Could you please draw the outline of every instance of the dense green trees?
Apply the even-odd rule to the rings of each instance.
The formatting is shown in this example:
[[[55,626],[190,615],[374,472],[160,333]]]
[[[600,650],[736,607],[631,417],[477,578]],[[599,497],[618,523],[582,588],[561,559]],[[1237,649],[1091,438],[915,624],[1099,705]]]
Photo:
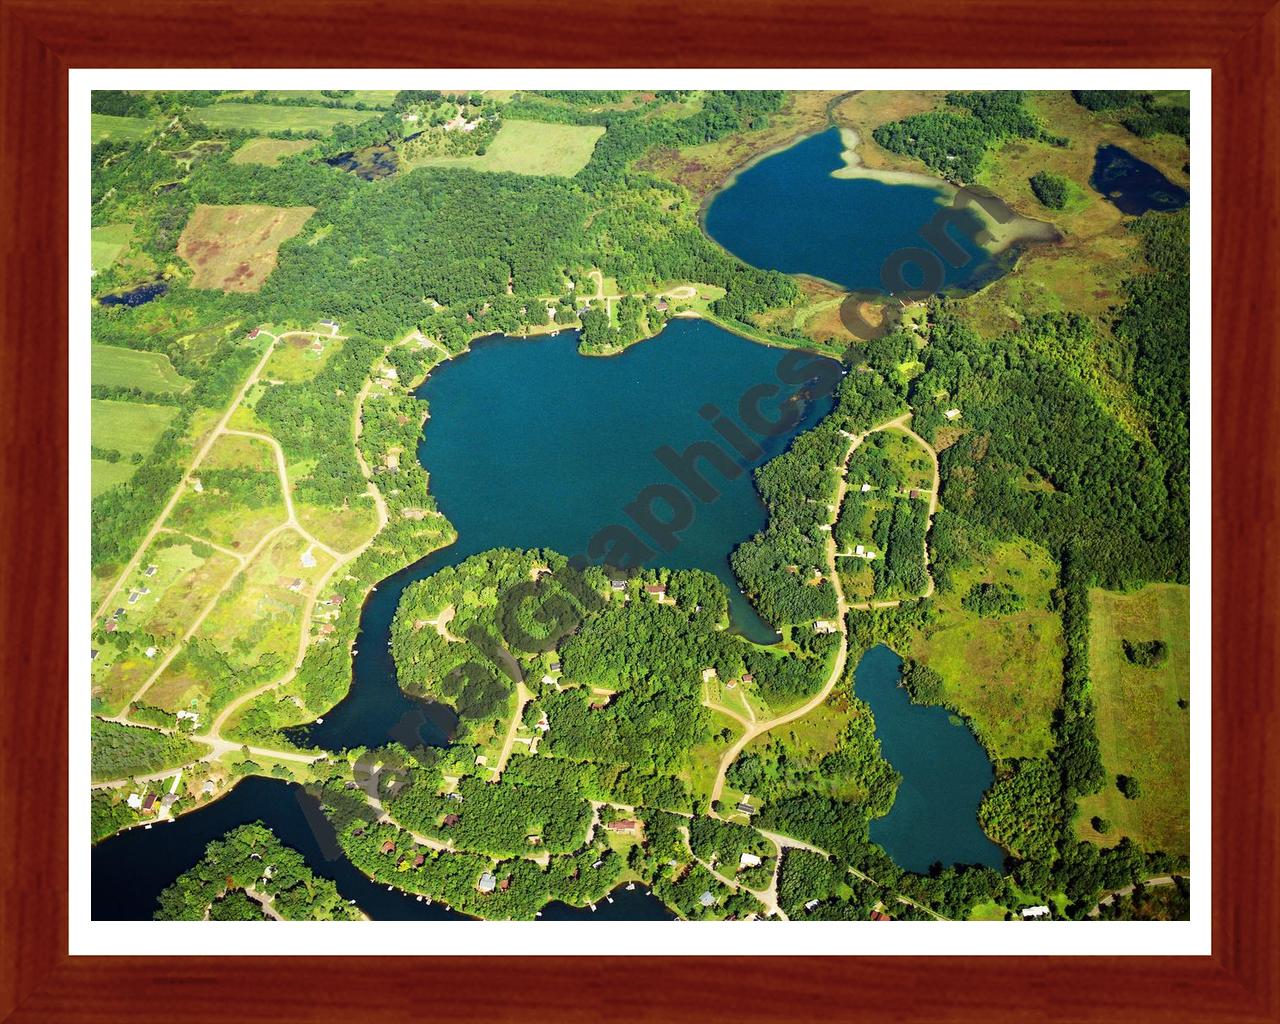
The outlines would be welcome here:
[[[91,721],[91,773],[94,780],[112,779],[154,773],[170,767],[177,767],[200,758],[210,749],[207,745],[193,741],[182,735],[145,727],[135,727],[94,717]]]
[[[1124,126],[1140,137],[1147,137],[1162,132],[1178,135],[1187,140],[1190,132],[1189,107],[1185,100],[1169,94],[1162,96],[1147,92],[1119,90],[1079,90],[1072,93],[1079,104],[1093,111],[1113,111],[1118,113]]]
[[[1069,185],[1067,179],[1062,176],[1042,169],[1032,176],[1029,180],[1032,191],[1043,205],[1054,210],[1060,210],[1064,208],[1069,197]]]
[[[1122,641],[1124,652],[1130,663],[1147,668],[1157,667],[1167,660],[1169,651],[1167,642],[1158,639],[1145,641],[1131,641],[1126,639]]]
[[[202,860],[182,874],[160,894],[156,920],[265,920],[264,904],[285,920],[358,920],[362,915],[342,898],[332,880],[315,875],[298,852],[282,844],[260,821],[238,827],[210,843]]]
[[[948,109],[911,115],[901,120],[880,125],[872,132],[876,143],[893,152],[914,156],[945,177],[962,181],[972,181],[988,147],[1008,138],[1038,138],[1043,133],[1035,118],[1023,107],[1023,93],[1015,91],[957,92],[946,95]]]
[[[1035,758],[1003,764],[994,784],[984,797],[979,809],[979,820],[987,834],[1017,858],[1025,860],[1051,861],[1056,851],[1056,844],[1064,818],[1060,775],[1049,762]]]
[[[961,600],[962,607],[984,617],[997,617],[1012,614],[1023,609],[1025,602],[1021,595],[1008,584],[979,582],[974,584]]]

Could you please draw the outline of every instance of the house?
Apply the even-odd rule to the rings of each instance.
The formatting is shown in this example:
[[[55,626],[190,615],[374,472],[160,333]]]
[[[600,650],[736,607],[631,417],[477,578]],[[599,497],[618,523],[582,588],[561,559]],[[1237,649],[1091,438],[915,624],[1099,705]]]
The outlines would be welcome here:
[[[99,649],[93,648],[95,649],[91,649],[91,661],[96,659],[99,653]]]
[[[490,872],[486,872],[481,875],[477,885],[478,890],[483,893],[491,893],[496,887],[497,881],[494,875]]]
[[[289,586],[288,589],[292,592],[300,592],[305,582],[300,578],[295,578]]]
[[[638,822],[633,819],[623,819],[611,822],[606,825],[607,829],[614,832],[633,832],[637,829]]]
[[[715,898],[709,890],[705,890],[699,897],[699,903],[705,907],[710,907],[715,905]]]
[[[615,591],[622,591],[626,589],[626,584],[624,580],[615,580],[610,581],[611,589]]]
[[[198,712],[191,711],[184,709],[176,711],[176,718],[180,721],[185,719],[189,719],[194,723],[198,722],[199,716]]]
[[[215,790],[215,785],[212,779],[205,781],[202,787],[202,793],[207,796],[212,795]]]
[[[142,808],[142,798],[140,794],[134,793],[128,796],[127,801],[127,805],[131,808],[136,810]]]
[[[814,632],[817,634],[831,634],[836,632],[837,628],[834,623],[824,620],[819,620],[814,623]]]
[[[704,683],[708,683],[715,679],[717,675],[716,669],[713,667],[708,667],[703,670],[701,674],[701,678]]]
[[[601,710],[607,707],[607,701],[603,701],[599,702],[591,702],[588,708],[593,711]]]
[[[553,672],[559,672],[563,669],[560,661],[553,661],[549,667],[549,670]]]
[[[861,544],[857,544],[854,549],[854,555],[857,557],[865,557],[865,547]]]
[[[961,409],[956,408],[945,410],[944,415],[947,420],[953,420],[957,418],[961,415]]]
[[[665,300],[661,300],[656,303],[656,309],[661,312],[667,311],[669,307],[667,302]]]
[[[198,478],[192,478],[191,485],[195,493],[203,493],[203,486],[201,480]]]
[[[748,852],[743,852],[740,856],[739,865],[739,869],[759,867],[763,860],[758,856]]]
[[[255,328],[248,332],[247,338],[252,339],[258,337],[260,330],[259,328]]]
[[[736,809],[740,812],[747,815],[751,815],[755,813],[755,809],[747,801],[743,800],[736,805]]]
[[[133,604],[137,602],[140,598],[142,596],[140,592],[135,591],[131,591],[128,600],[128,604]]]
[[[339,594],[335,594],[328,599],[328,604],[332,606],[340,606],[344,600],[343,596]]]
[[[598,860],[593,863],[592,868],[598,870],[603,864],[603,860]]]
[[[395,845],[394,840],[388,839],[381,845],[381,852],[384,854],[392,853],[395,849]]]
[[[1050,908],[1046,905],[1040,905],[1022,909],[1021,914],[1023,919],[1034,919],[1046,916],[1050,914]]]
[[[917,499],[920,497],[920,493],[918,489],[913,488],[909,492],[909,497],[912,499]]]
[[[117,622],[113,620],[106,622],[105,631],[109,633],[115,632],[117,630],[118,626]]]
[[[820,900],[816,898],[805,903],[803,908],[807,911],[811,911],[819,905]]]
[[[754,678],[752,674],[743,674],[741,677],[741,682],[745,684],[750,684],[754,682]]]
[[[424,854],[419,853],[414,857],[413,866],[416,868],[422,867],[426,859]]]
[[[117,618],[125,613],[125,607],[119,607],[113,612],[113,617]]]
[[[659,597],[662,597],[666,595],[667,591],[666,587],[663,585],[648,585],[644,588],[646,593]]]
[[[507,891],[510,887],[511,882],[510,878],[505,878],[499,882],[497,888],[501,891]]]
[[[312,547],[309,547],[300,557],[300,561],[303,567],[311,568],[316,566],[317,562],[314,556]]]
[[[149,659],[153,659],[157,652],[157,648],[153,646],[150,646],[145,649],[144,654]]]
[[[459,815],[455,813],[450,813],[443,818],[442,827],[449,828],[457,824],[460,819]]]
[[[320,627],[319,631],[320,635],[325,636],[329,635],[336,631],[336,627],[331,623],[323,623]]]
[[[526,836],[526,842],[532,846],[540,846],[542,843],[542,836],[536,833],[531,833]]]
[[[154,577],[158,570],[158,566],[153,564],[149,564],[143,574],[145,577]]]
[[[166,809],[170,808],[173,804],[177,802],[178,798],[177,793],[170,792],[162,797],[160,802],[162,807]]]
[[[549,731],[549,718],[544,710],[539,721],[535,724],[534,728],[540,732],[545,733]]]
[[[148,792],[142,803],[142,810],[148,813],[152,812],[155,806],[157,799],[157,795],[154,793]]]
[[[324,319],[319,321],[320,325],[336,329],[339,326],[337,322],[329,319]]]
[[[873,489],[871,484],[864,482],[860,488],[860,493],[866,493]]]
[[[870,916],[870,920],[875,921],[891,921],[892,919],[889,915],[879,910],[873,910]]]

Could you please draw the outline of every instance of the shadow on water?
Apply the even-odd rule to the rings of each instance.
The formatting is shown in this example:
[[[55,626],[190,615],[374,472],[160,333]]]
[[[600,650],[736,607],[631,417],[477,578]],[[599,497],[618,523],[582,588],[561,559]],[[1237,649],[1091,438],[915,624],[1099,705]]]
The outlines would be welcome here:
[[[1152,210],[1165,211],[1184,208],[1189,203],[1189,192],[1168,180],[1158,169],[1140,160],[1122,148],[1111,145],[1102,145],[1097,149],[1090,186],[1110,201],[1123,213],[1137,216]]]

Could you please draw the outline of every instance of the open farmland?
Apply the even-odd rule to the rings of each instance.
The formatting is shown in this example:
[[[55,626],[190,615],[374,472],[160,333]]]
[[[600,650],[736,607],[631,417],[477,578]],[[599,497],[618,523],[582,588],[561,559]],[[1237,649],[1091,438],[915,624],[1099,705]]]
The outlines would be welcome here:
[[[153,129],[153,123],[145,119],[94,113],[91,117],[92,140],[95,144],[106,139],[129,141],[135,141],[146,137]]]
[[[1102,760],[1108,775],[1102,792],[1078,801],[1077,829],[1082,837],[1109,845],[1126,835],[1147,848],[1182,854],[1189,852],[1189,717],[1193,710],[1177,704],[1190,698],[1189,588],[1175,584],[1153,584],[1128,595],[1097,589],[1090,590],[1090,640],[1089,661]],[[1125,640],[1135,643],[1162,639],[1168,646],[1167,660],[1151,668],[1130,663],[1123,646]],[[1142,794],[1135,800],[1125,799],[1114,782],[1117,773],[1137,778]],[[1108,818],[1113,828],[1103,837],[1090,826],[1093,816]]]
[[[259,164],[274,167],[282,158],[310,149],[315,143],[311,140],[283,140],[264,137],[247,140],[232,156],[230,162],[234,164]]]
[[[149,453],[178,411],[176,407],[135,402],[93,399],[91,403],[91,433],[93,447],[117,451],[126,456],[137,453],[144,456]]]
[[[528,121],[509,120],[504,122],[498,133],[483,155],[457,157],[432,155],[414,159],[408,166],[456,167],[498,172],[505,171],[529,175],[572,176],[586,165],[604,128],[596,126],[567,125]]]
[[[225,291],[257,291],[276,266],[278,245],[297,234],[315,211],[313,207],[278,207],[255,205],[217,206],[199,205],[193,212],[178,242],[178,254],[194,268],[191,287],[217,289]]]
[[[289,106],[266,104],[228,102],[194,109],[191,114],[211,128],[268,132],[329,130],[339,123],[356,124],[380,116],[380,111],[337,108]]]
[[[91,234],[91,264],[95,272],[107,269],[116,261],[128,245],[132,237],[133,225],[126,223],[120,223],[93,227]]]
[[[167,355],[161,353],[141,351],[113,346],[94,344],[91,348],[91,379],[93,384],[111,387],[135,387],[142,391],[155,394],[178,393],[186,391],[191,383],[176,372]]]

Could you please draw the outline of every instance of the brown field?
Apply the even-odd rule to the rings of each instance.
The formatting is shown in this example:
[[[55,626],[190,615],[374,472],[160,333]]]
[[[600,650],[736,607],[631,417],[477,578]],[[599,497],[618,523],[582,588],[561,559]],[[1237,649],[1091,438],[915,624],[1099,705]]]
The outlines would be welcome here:
[[[275,166],[282,158],[308,149],[316,144],[311,140],[283,140],[264,137],[251,139],[242,145],[232,156],[230,162],[234,164],[257,164]]]
[[[199,205],[193,212],[179,240],[177,252],[193,267],[192,287],[246,292],[257,291],[276,265],[278,246],[296,235],[315,210],[311,207],[294,207],[284,208],[256,205],[218,206]]]

